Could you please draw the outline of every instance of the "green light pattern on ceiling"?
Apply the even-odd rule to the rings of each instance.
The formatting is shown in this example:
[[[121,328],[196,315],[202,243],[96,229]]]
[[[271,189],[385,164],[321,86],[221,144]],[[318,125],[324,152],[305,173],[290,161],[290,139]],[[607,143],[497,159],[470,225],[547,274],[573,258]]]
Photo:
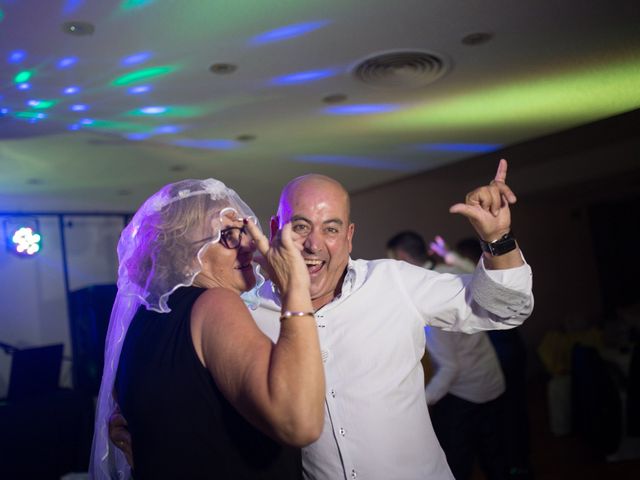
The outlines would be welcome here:
[[[492,128],[497,126],[518,124],[527,127],[576,123],[585,123],[640,107],[640,57],[624,60],[608,65],[523,80],[509,84],[486,88],[458,94],[449,98],[433,100],[398,113],[392,113],[376,118],[370,118],[370,123],[388,127],[424,129],[425,127],[432,131],[444,129]]]
[[[34,119],[42,119],[45,114],[40,113],[36,112],[26,111],[19,111],[21,112],[17,112],[13,115],[17,118]]]
[[[58,100],[39,100],[38,99],[37,104],[32,105],[31,108],[39,110],[49,109],[58,103]]]
[[[202,115],[204,110],[200,107],[186,106],[167,106],[165,112],[154,114],[145,113],[140,109],[129,111],[126,115],[130,116],[152,118],[157,118],[161,117],[165,118],[169,117],[176,118],[187,118]]]
[[[112,130],[120,132],[126,132],[147,133],[153,130],[148,126],[125,122],[114,121],[99,119],[92,119],[90,124],[83,125],[82,129],[97,129]]]
[[[159,66],[135,71],[124,75],[113,80],[112,85],[117,86],[125,86],[145,81],[165,75],[175,71],[177,67],[173,66]]]
[[[22,71],[15,75],[14,80],[14,82],[18,84],[21,83],[28,82],[29,80],[32,76],[32,72],[27,70],[23,71]]]
[[[155,0],[123,0],[120,6],[121,10],[125,11],[143,7],[151,3]]]

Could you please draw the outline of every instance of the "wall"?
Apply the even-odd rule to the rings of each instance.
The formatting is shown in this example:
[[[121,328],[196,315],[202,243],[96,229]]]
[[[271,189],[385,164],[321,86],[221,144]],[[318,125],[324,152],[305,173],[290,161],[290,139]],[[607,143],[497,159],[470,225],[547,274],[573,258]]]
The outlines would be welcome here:
[[[0,245],[0,305],[2,309],[0,316],[0,342],[20,348],[58,343],[65,344],[63,367],[61,375],[61,385],[68,386],[72,383],[70,370],[72,358],[59,221],[58,216],[42,215],[33,217],[38,219],[42,238],[42,250],[32,258],[21,258],[7,251],[4,245]],[[123,217],[97,216],[64,216],[64,227],[70,291],[97,284],[115,283],[117,266],[116,247],[118,237],[123,225]],[[10,375],[11,357],[0,351],[0,399],[6,395]],[[22,218],[1,214],[0,222]]]
[[[640,114],[636,111],[612,119],[507,148],[501,151],[352,194],[352,217],[356,224],[353,257],[376,258],[385,256],[385,241],[403,228],[415,230],[429,240],[439,233],[451,244],[474,233],[466,218],[447,213],[449,206],[464,199],[465,194],[474,188],[487,183],[493,178],[499,157],[507,158],[510,164],[507,181],[518,197],[518,203],[512,208],[513,226],[527,260],[534,269],[535,312],[521,329],[528,347],[534,371],[542,367],[536,363],[535,349],[546,331],[560,327],[567,315],[593,321],[601,319],[602,309],[600,284],[590,231],[588,209],[590,205],[614,199],[632,198],[640,194],[640,139],[636,126],[640,124]]]

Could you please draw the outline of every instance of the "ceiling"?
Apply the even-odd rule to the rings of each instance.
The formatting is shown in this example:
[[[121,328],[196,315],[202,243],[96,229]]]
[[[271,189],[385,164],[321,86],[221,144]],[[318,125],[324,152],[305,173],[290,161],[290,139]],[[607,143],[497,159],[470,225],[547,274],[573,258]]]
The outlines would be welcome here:
[[[261,217],[273,211],[280,187],[292,177],[311,171],[333,175],[354,191],[611,116],[640,107],[640,2],[636,0],[261,0],[0,0],[0,211],[132,211],[163,184],[183,178],[216,177],[236,189]],[[363,61],[380,57],[360,68]]]

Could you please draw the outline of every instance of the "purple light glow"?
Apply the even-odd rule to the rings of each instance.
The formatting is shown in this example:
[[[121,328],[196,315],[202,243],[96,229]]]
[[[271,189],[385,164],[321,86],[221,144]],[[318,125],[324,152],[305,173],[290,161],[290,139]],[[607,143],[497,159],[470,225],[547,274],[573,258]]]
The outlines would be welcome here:
[[[138,85],[140,86],[135,86],[128,89],[127,91],[128,93],[133,95],[145,93],[151,91],[152,87],[149,85]]]
[[[88,110],[89,107],[87,105],[83,104],[75,104],[70,106],[70,110],[76,112],[82,112]]]
[[[67,57],[60,59],[57,65],[58,69],[63,69],[71,67],[76,64],[77,60],[77,57]]]
[[[7,60],[11,63],[18,63],[22,61],[26,58],[26,52],[22,50],[18,50],[11,52]]]
[[[144,107],[139,110],[142,113],[148,115],[155,115],[163,113],[167,111],[167,107],[161,106],[151,106],[147,107]]]
[[[427,144],[422,144],[417,146],[418,150],[423,151],[455,152],[470,153],[488,153],[493,152],[501,148],[502,145],[498,144],[472,143],[429,143]]]
[[[143,63],[152,57],[150,52],[140,52],[135,54],[130,55],[122,59],[121,63],[126,66],[134,65]]]
[[[80,89],[79,87],[75,86],[68,86],[70,87],[66,87],[63,91],[63,94],[68,95],[73,95],[79,93]]]
[[[276,85],[287,85],[307,83],[330,77],[336,75],[338,72],[334,69],[326,69],[324,70],[320,70],[301,72],[296,73],[273,78],[270,83]]]
[[[401,106],[393,104],[358,104],[356,105],[330,106],[324,109],[325,113],[333,115],[364,115],[386,113],[392,112],[398,110]]]
[[[269,31],[265,32],[254,37],[250,40],[250,44],[259,45],[277,42],[297,37],[321,28],[330,23],[328,20],[322,20],[320,21],[301,23],[289,25]]]
[[[131,133],[124,136],[128,139],[134,141],[142,141],[152,136],[148,133]]]
[[[174,145],[191,148],[207,149],[214,150],[229,150],[237,148],[240,144],[236,141],[225,139],[181,139],[170,142]]]

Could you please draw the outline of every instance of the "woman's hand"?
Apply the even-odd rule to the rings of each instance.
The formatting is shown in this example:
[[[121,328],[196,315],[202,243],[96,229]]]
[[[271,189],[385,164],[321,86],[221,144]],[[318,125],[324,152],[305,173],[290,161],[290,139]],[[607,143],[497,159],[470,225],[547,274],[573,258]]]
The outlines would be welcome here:
[[[294,287],[309,289],[310,280],[306,265],[301,254],[302,247],[301,242],[296,241],[298,235],[293,232],[290,223],[286,224],[272,236],[270,242],[254,223],[245,219],[244,223],[263,259],[255,258],[266,271],[271,280],[275,282],[279,289],[283,292],[287,291]]]

